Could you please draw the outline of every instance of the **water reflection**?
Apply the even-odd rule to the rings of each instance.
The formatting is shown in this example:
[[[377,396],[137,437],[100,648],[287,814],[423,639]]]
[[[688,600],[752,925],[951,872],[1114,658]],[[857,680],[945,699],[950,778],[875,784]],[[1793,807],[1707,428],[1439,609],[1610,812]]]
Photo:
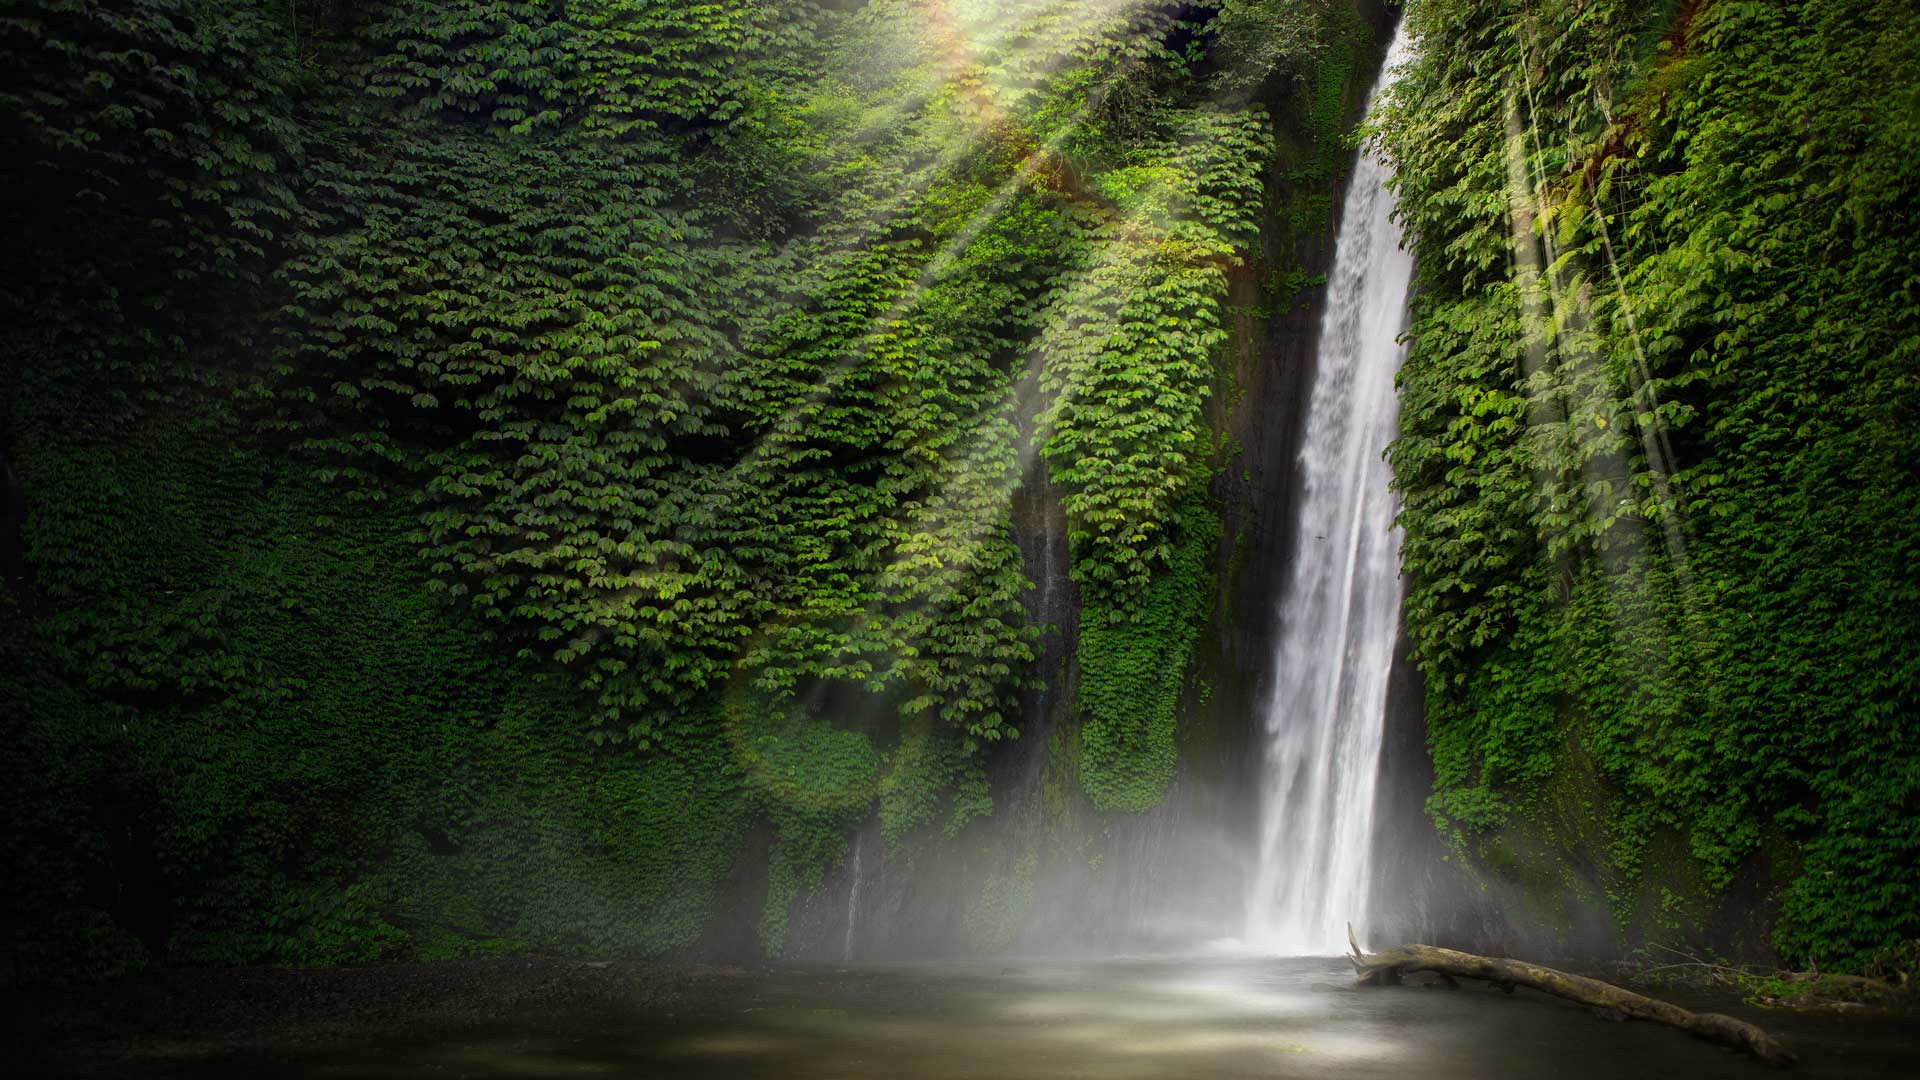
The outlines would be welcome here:
[[[1357,989],[1338,961],[1327,959],[1258,960],[1215,957],[1022,968],[979,966],[879,969],[790,969],[716,976],[661,1003],[614,1005],[583,1013],[529,1017],[497,1027],[418,1036],[295,1060],[206,1060],[175,1071],[179,1075],[556,1077],[1029,1078],[1040,1080],[1188,1077],[1554,1077],[1558,1080],[1625,1076],[1760,1077],[1771,1071],[1729,1052],[1649,1024],[1608,1024],[1573,1006],[1523,992],[1510,998],[1486,989]],[[1920,1054],[1886,1022],[1848,1032],[1830,1018],[1808,1022],[1825,1025],[1801,1076],[1911,1075]]]

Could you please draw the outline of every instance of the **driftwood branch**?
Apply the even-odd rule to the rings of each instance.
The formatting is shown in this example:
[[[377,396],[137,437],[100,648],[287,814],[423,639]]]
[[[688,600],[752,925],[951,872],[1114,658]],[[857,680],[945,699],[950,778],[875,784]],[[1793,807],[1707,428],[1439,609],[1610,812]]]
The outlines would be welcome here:
[[[1723,1014],[1695,1012],[1594,979],[1526,962],[1482,956],[1420,944],[1406,945],[1369,955],[1361,952],[1349,923],[1350,960],[1362,985],[1396,985],[1404,974],[1426,970],[1446,978],[1470,978],[1492,983],[1510,994],[1517,987],[1525,987],[1591,1007],[1674,1027],[1706,1040],[1737,1049],[1775,1066],[1791,1065],[1795,1057],[1759,1027]]]

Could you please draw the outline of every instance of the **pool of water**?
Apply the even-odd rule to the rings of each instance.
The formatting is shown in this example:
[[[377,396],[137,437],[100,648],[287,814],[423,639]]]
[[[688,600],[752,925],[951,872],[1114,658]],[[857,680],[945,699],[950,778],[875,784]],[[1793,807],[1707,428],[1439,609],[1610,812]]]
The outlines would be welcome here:
[[[331,1077],[515,1077],[1050,1078],[1274,1077],[1428,1077],[1754,1077],[1773,1073],[1757,1063],[1663,1026],[1604,1020],[1590,1010],[1524,991],[1511,996],[1483,986],[1358,988],[1339,959],[1182,958],[1036,966],[980,965],[901,968],[781,969],[725,974],[664,1002],[605,1003],[584,1010],[526,1015],[480,1026],[388,1036],[362,1045],[261,1058],[247,1053],[169,1062],[171,1075]],[[1806,1077],[1920,1076],[1920,1035],[1901,1019],[1882,1016],[1784,1013],[1698,1000],[1687,1004],[1740,1013],[1769,1027],[1804,1058],[1793,1074]]]

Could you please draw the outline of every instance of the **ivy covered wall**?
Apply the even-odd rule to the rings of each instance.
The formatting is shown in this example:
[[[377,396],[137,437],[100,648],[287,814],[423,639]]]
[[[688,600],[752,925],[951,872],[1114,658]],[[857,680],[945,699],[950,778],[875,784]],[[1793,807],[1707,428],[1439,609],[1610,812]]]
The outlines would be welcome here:
[[[1420,52],[1381,125],[1421,270],[1394,465],[1404,509],[1407,621],[1426,680],[1429,740],[1438,779],[1429,807],[1458,850],[1532,899],[1530,917],[1569,931],[1584,907],[1608,913],[1615,941],[1692,940],[1824,969],[1866,964],[1920,931],[1920,473],[1920,267],[1911,238],[1920,224],[1920,16],[1908,5],[1838,0],[1654,3],[1541,0],[1422,0],[1409,6]]]
[[[1079,597],[1074,708],[1072,798],[1085,814],[1140,812],[1160,802],[1173,776],[1175,704],[1206,618],[1218,524],[1207,491],[1224,452],[1206,405],[1225,379],[1231,276],[1253,270],[1275,144],[1268,101],[1312,98],[1315,57],[1348,49],[1352,15],[1344,3],[665,2],[345,0],[320,6],[225,0],[33,0],[0,19],[9,234],[1,443],[8,469],[5,698],[21,729],[6,771],[7,973],[18,978],[96,974],[158,963],[329,962],[552,946],[649,954],[736,941],[713,915],[750,893],[753,950],[781,953],[790,908],[845,856],[850,829],[876,814],[889,844],[963,829],[993,812],[987,769],[1018,740],[1040,632],[1022,601],[1034,584],[1011,530],[1013,492],[1038,467],[1059,494]]]
[[[1264,608],[1260,552],[1285,504],[1254,463],[1286,460],[1288,417],[1249,412],[1305,343],[1352,100],[1377,54],[1382,5],[1341,0],[569,0],[332,0],[24,0],[0,16],[0,164],[8,199],[0,355],[0,694],[14,739],[0,775],[5,978],[76,978],[168,964],[428,959],[504,949],[783,954],[856,833],[915,874],[915,901],[983,950],[1036,931],[1035,898],[1089,868],[1143,866],[1185,774],[1240,768],[1258,649],[1233,624]],[[1920,934],[1915,392],[1916,25],[1898,4],[1423,0],[1409,8],[1426,48],[1381,123],[1422,270],[1394,464],[1406,510],[1409,632],[1426,679],[1435,818],[1458,853],[1529,900],[1505,916],[1561,930],[1598,908],[1619,943],[1700,935],[1843,968]],[[1061,524],[1063,583],[1015,521]]]

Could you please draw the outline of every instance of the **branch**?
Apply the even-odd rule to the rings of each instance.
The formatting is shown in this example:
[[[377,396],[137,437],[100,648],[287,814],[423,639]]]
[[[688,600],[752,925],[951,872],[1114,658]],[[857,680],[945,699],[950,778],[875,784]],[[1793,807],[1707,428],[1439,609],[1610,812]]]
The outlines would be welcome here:
[[[1777,1067],[1791,1064],[1796,1058],[1760,1028],[1727,1015],[1712,1013],[1697,1013],[1593,979],[1526,962],[1482,956],[1420,944],[1406,945],[1369,955],[1362,953],[1349,923],[1350,960],[1362,985],[1390,985],[1398,983],[1403,974],[1419,971],[1492,982],[1510,993],[1517,985],[1589,1006],[1614,1011],[1630,1018],[1664,1024],[1741,1051]]]

